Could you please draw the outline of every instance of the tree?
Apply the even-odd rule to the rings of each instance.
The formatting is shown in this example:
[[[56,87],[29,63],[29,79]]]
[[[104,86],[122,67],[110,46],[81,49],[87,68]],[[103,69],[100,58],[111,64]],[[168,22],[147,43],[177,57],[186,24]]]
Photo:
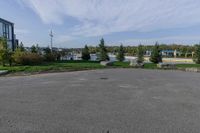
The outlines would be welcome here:
[[[8,58],[7,59],[9,63],[9,66],[12,66],[13,60],[14,62],[13,56],[14,52],[10,50],[8,52]]]
[[[162,62],[162,57],[160,51],[158,42],[157,41],[153,49],[150,59],[150,61],[156,64],[160,62]]]
[[[22,64],[23,60],[22,62],[22,57],[24,56],[25,52],[23,51],[22,50],[20,47],[16,49],[15,50],[15,51],[13,55],[12,56],[13,59],[16,64]]]
[[[53,50],[52,52],[52,56],[56,59],[54,60],[60,61],[61,59],[61,52],[59,51]]]
[[[35,45],[32,45],[31,49],[31,53],[37,53],[37,49]]]
[[[54,52],[52,51],[50,51],[52,50],[48,47],[44,49],[44,57],[45,61],[50,62],[55,61],[57,57],[56,56]]]
[[[24,52],[25,50],[23,43],[21,42],[19,46],[20,51]]]
[[[125,56],[124,55],[125,51],[124,53],[124,49],[123,45],[120,45],[117,56],[118,61],[122,62],[123,60],[124,62]]]
[[[100,46],[100,61],[104,61],[109,60],[109,57],[107,53],[107,49],[106,49],[104,40],[103,37],[100,41],[99,48]]]
[[[39,44],[36,44],[36,49],[37,53],[41,55],[41,53],[40,49]]]
[[[137,54],[138,60],[137,58],[137,63],[143,63],[144,59],[144,55],[143,46],[141,45],[139,45],[137,50]]]
[[[90,60],[91,56],[90,58],[90,54],[89,49],[87,45],[85,45],[85,47],[82,51],[82,59],[85,60]]]
[[[8,60],[11,66],[10,60],[11,61],[10,59],[9,61],[10,57],[8,57],[12,55],[10,53],[12,52],[10,51],[12,50],[8,49],[7,40],[4,38],[0,37],[0,60],[3,66],[5,66],[5,65]]]
[[[200,44],[198,45],[196,45],[195,53],[194,58],[194,62],[198,64],[200,64]]]
[[[47,54],[51,54],[51,49],[48,47],[47,46],[44,50],[44,53]]]
[[[64,57],[68,54],[67,50],[63,49],[64,50],[60,51],[61,59],[62,61]]]

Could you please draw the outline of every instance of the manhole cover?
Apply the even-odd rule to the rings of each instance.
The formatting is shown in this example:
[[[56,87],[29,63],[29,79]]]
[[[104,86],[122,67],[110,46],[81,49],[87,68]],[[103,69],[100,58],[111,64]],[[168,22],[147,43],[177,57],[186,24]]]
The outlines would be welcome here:
[[[104,77],[99,78],[102,80],[107,80],[109,78]]]

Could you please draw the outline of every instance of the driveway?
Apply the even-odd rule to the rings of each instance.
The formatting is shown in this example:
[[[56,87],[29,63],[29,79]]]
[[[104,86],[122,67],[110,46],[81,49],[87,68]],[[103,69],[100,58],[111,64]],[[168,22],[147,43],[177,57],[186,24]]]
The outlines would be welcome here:
[[[100,70],[76,72],[45,74],[29,76],[13,77],[0,77],[0,133],[106,133],[109,129],[109,133],[200,133],[200,74],[177,71],[147,70],[133,69],[108,69],[106,70]]]

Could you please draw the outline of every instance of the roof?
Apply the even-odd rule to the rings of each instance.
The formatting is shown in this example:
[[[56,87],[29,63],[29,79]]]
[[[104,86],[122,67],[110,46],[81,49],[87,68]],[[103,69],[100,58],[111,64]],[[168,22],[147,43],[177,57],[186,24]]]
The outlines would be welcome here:
[[[2,22],[14,25],[15,24],[7,20],[0,18],[0,22]]]

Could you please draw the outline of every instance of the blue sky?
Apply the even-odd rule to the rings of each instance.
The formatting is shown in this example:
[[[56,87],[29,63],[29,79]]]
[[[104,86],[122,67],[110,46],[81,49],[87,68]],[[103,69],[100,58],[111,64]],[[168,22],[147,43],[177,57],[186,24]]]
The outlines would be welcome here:
[[[48,46],[50,42],[50,39],[48,35],[50,30],[52,29],[54,33],[54,45],[58,47],[82,47],[86,44],[91,45],[97,45],[102,37],[106,40],[107,45],[118,45],[122,43],[125,45],[136,45],[140,43],[145,44],[153,44],[157,41],[161,43],[165,43],[169,44],[173,43],[184,44],[192,44],[200,42],[200,7],[199,9],[200,1],[198,0],[1,0],[0,5],[0,17],[6,19],[15,23],[15,31],[19,40],[23,42],[25,46],[30,46],[34,44],[38,44],[41,46]]]

